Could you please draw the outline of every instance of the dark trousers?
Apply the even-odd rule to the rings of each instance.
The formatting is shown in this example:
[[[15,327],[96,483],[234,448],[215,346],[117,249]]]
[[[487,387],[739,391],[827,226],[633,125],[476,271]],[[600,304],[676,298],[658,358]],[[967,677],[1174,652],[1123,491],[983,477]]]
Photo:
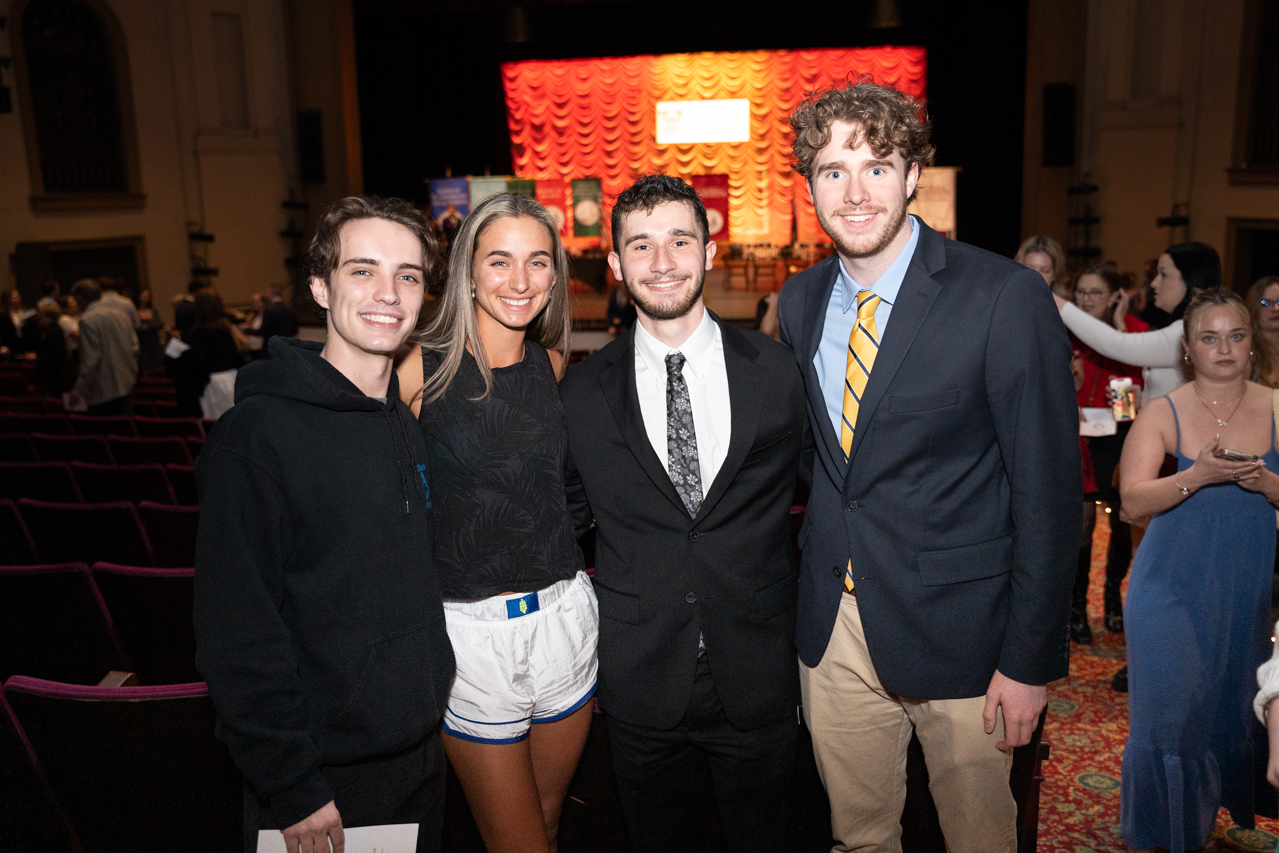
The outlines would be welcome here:
[[[1090,437],[1088,445],[1097,485],[1097,492],[1087,499],[1104,501],[1112,510],[1109,519],[1111,527],[1106,565],[1107,612],[1119,610],[1119,590],[1132,558],[1132,538],[1129,526],[1118,518],[1121,505],[1119,490],[1111,484],[1120,460],[1123,444],[1132,424],[1126,422],[1118,424],[1117,435]],[[1091,540],[1081,544],[1072,599],[1074,608],[1082,613],[1085,606],[1091,563]]]
[[[791,715],[757,730],[742,732],[733,727],[723,712],[708,661],[704,656],[698,663],[691,701],[683,720],[672,730],[651,729],[608,717],[608,730],[616,780],[629,834],[635,853],[673,853],[702,850],[702,811],[705,786],[709,780],[718,807],[726,848],[735,852],[784,853],[794,847],[793,797],[798,720]]]
[[[93,416],[112,416],[133,415],[130,395],[120,397],[87,407],[86,414]]]
[[[446,763],[438,727],[417,745],[401,753],[352,765],[323,767],[322,771],[335,793],[335,804],[341,816],[343,828],[389,824],[418,823],[419,827],[417,842],[417,853],[439,853],[442,840]],[[259,829],[281,829],[267,805],[260,800],[246,782],[244,802],[244,837],[246,853],[255,853]]]

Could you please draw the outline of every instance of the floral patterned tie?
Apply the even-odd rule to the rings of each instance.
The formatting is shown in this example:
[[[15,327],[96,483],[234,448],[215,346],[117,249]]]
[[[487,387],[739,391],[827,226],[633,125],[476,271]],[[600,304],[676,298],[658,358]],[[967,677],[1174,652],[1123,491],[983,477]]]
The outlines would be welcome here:
[[[667,355],[665,359],[667,370],[667,387],[666,391],[667,415],[668,473],[690,516],[696,516],[703,499],[696,435],[687,386],[681,371],[686,359],[679,351]]]

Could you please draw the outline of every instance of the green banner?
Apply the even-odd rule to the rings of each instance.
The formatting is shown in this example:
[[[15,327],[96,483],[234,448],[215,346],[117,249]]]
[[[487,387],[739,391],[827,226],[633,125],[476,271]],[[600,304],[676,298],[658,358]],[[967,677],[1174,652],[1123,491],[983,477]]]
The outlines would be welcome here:
[[[470,206],[472,210],[482,201],[489,196],[504,192],[507,188],[507,176],[477,176],[470,178],[469,188]]]
[[[573,235],[579,237],[600,237],[603,213],[601,180],[596,178],[572,179],[573,211]]]
[[[525,195],[531,198],[536,198],[535,181],[531,179],[527,179],[512,177],[506,178],[506,191],[512,193]]]

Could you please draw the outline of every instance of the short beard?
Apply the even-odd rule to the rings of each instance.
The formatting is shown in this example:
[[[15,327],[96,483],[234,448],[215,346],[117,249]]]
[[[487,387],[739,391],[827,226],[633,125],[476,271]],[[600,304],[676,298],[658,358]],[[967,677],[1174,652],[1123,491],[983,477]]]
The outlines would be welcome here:
[[[823,210],[816,209],[819,224],[835,245],[838,253],[843,257],[854,258],[867,258],[875,256],[889,246],[898,235],[907,222],[908,214],[908,204],[904,203],[896,210],[897,216],[891,220],[886,220],[887,224],[881,238],[872,245],[856,247],[846,241],[843,235],[835,229],[831,220]],[[886,216],[893,214],[895,210],[890,208],[883,211]]]
[[[624,282],[628,295],[638,310],[653,320],[663,321],[679,319],[689,314],[703,292],[705,272],[704,263],[699,267],[693,286],[681,301],[657,303],[650,300],[649,295],[640,291],[642,283],[633,283],[631,279],[623,274]]]

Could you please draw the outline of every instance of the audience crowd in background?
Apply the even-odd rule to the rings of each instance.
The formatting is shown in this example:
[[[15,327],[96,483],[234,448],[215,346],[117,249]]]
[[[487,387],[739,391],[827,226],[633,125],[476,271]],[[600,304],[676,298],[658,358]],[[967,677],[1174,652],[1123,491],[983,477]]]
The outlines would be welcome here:
[[[41,288],[42,294],[30,309],[16,287],[1,297],[6,310],[0,317],[0,362],[34,362],[42,390],[63,400],[67,410],[100,415],[131,414],[130,396],[140,374],[169,377],[176,386],[180,416],[215,418],[232,405],[235,370],[249,361],[265,357],[272,336],[296,337],[299,326],[296,312],[284,298],[284,288],[275,284],[263,293],[255,293],[248,308],[228,311],[216,288],[203,281],[191,281],[185,294],[173,302],[173,324],[166,323],[155,307],[151,290],[144,287],[135,293],[119,278],[102,276],[77,280],[64,292],[61,283],[52,279]]]

